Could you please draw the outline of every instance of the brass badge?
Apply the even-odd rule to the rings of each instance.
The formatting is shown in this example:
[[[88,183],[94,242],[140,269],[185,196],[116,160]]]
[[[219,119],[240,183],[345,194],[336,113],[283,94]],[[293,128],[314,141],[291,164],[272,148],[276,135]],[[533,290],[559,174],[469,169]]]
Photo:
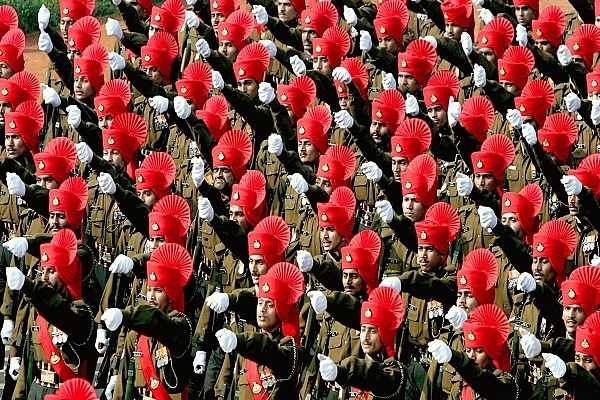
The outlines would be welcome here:
[[[536,31],[537,36],[542,36],[543,32],[542,34],[542,31],[538,28]]]
[[[105,108],[103,104],[99,104],[98,107],[98,111],[102,112],[103,110],[104,112],[104,108]]]
[[[212,5],[214,9],[218,8],[219,5],[217,1],[215,1],[217,0],[213,1]]]
[[[16,128],[16,124],[14,120],[13,120],[9,123],[9,127],[12,129],[15,129]]]
[[[159,13],[157,13],[154,18],[156,22],[157,21],[160,21],[161,19],[161,17]]]
[[[141,183],[144,182],[144,179],[142,175],[140,174],[139,173],[137,180],[137,181]]]
[[[108,137],[107,142],[109,145],[113,145],[115,143],[115,139],[111,136],[109,136],[109,139]]]
[[[463,285],[465,285],[467,282],[467,280],[465,276],[463,275],[460,279],[460,283]]]
[[[320,45],[317,45],[315,49],[317,53],[319,53],[323,50],[322,49]]]
[[[401,66],[404,68],[408,67],[407,66],[407,61],[403,59],[401,62]]]
[[[449,19],[449,15],[448,14],[444,12],[444,14],[443,14],[445,19]]]
[[[255,395],[256,394],[260,393],[262,386],[256,382],[253,383],[252,391]]]
[[[598,83],[596,79],[593,79],[591,83],[592,88],[593,87],[597,87],[598,85]]]
[[[431,103],[432,102],[436,102],[438,100],[436,96],[433,94],[432,94],[430,98]]]
[[[237,191],[236,191],[233,196],[234,201],[235,200],[239,200],[240,196],[239,192]]]
[[[510,198],[509,200],[508,197],[505,201],[504,205],[507,207],[509,207],[511,204]]]
[[[73,38],[72,37],[69,41],[69,46],[73,47],[75,46],[75,42]]]
[[[183,94],[187,93],[187,87],[183,85],[181,87],[181,93],[185,93]]]
[[[577,51],[578,49],[579,51],[580,47],[578,43],[575,43],[573,46],[573,50]]]
[[[156,389],[157,389],[160,383],[159,380],[154,378],[155,377],[151,377],[150,380],[151,381],[150,384],[151,389],[155,390]]]
[[[368,309],[367,307],[367,311],[366,309],[364,315],[366,318],[370,318],[372,316],[372,312],[369,307]]]
[[[305,126],[301,126],[299,129],[299,133],[302,134],[304,134],[306,131],[304,127]]]
[[[59,363],[61,359],[59,355],[58,355],[54,352],[52,352],[52,355],[50,359],[51,364],[55,364],[54,365]]]
[[[310,15],[309,17],[308,14],[305,18],[304,22],[306,23],[310,23],[311,21]]]
[[[526,111],[526,108],[522,103],[519,108],[520,111],[522,112]]]
[[[575,291],[571,288],[568,293],[568,297],[572,299],[576,297],[576,295]]]
[[[155,220],[152,225],[152,229],[153,231],[157,231],[159,228],[159,226]]]
[[[327,221],[328,219],[328,217],[326,213],[323,213],[321,217],[321,218],[323,221]]]
[[[585,349],[589,348],[590,346],[589,342],[586,340],[588,339],[584,339],[581,343],[581,347]]]
[[[410,189],[412,186],[411,182],[407,180],[405,184],[405,188],[408,189]]]
[[[323,164],[321,169],[325,172],[328,172],[329,171],[329,167],[328,164]]]
[[[225,156],[223,152],[219,152],[218,156],[217,158],[221,161],[225,159]]]
[[[262,287],[261,290],[266,293],[269,292],[270,288],[267,282],[265,282]]]
[[[55,196],[53,199],[52,203],[54,206],[58,206],[60,203],[60,202],[59,198]]]
[[[281,95],[281,99],[282,101],[286,101],[287,100],[287,96],[286,93],[282,93]]]
[[[427,235],[425,231],[422,231],[420,235],[420,238],[424,240],[427,239]]]
[[[376,115],[379,119],[380,118],[384,115],[383,114],[381,110],[377,110]]]
[[[222,31],[222,35],[225,36],[229,35],[228,34],[228,31],[225,27]]]
[[[5,87],[4,87],[1,92],[2,94],[2,95],[6,96],[9,92],[7,88]]]
[[[44,165],[43,161],[40,161],[38,164],[38,169],[43,170],[45,167],[45,163]]]
[[[396,144],[395,149],[395,150],[397,153],[401,153],[402,152],[402,148],[400,144]]]
[[[503,66],[500,70],[500,75],[505,75],[506,73],[505,69],[504,68]]]
[[[147,63],[148,62],[152,59],[151,58],[149,54],[145,54],[144,59]]]
[[[68,15],[69,14],[69,10],[68,7],[64,7],[63,9],[63,13],[64,15]]]
[[[537,249],[538,252],[540,252],[544,251],[545,248],[541,242],[539,242],[536,249]]]
[[[154,271],[152,271],[149,276],[149,279],[152,281],[156,281],[157,279],[157,277]]]
[[[76,73],[81,73],[81,69],[79,65],[76,65],[75,70]]]
[[[476,338],[473,332],[471,330],[468,335],[468,339],[472,341],[474,341]]]
[[[255,240],[253,244],[253,246],[255,249],[259,249],[261,247],[261,243],[257,240]]]
[[[348,253],[345,258],[346,261],[348,262],[352,262],[352,257],[350,253]]]
[[[487,37],[485,36],[483,36],[482,41],[483,44],[486,44],[488,41]]]
[[[340,83],[337,87],[338,92],[340,92],[340,93],[344,91],[344,89],[342,85]]]
[[[380,33],[382,33],[382,34],[386,32],[386,28],[383,26],[381,26],[380,29]]]
[[[245,75],[245,70],[241,68],[238,70],[238,75],[243,76]]]
[[[480,160],[478,160],[477,164],[476,164],[478,168],[482,168],[483,166],[483,162]]]
[[[549,147],[550,144],[547,138],[543,141],[543,144],[542,142],[543,147]]]
[[[48,261],[49,257],[47,254],[47,253],[44,252],[41,256],[41,260],[45,262]]]

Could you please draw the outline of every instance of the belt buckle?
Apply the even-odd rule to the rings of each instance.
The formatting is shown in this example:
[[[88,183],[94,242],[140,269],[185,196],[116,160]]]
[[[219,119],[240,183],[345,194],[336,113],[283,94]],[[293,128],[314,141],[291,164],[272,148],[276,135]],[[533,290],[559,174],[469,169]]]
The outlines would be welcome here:
[[[148,396],[144,395],[142,396],[142,400],[154,400],[153,397]]]
[[[50,371],[41,369],[40,374],[40,379],[43,383],[55,385],[55,372]]]

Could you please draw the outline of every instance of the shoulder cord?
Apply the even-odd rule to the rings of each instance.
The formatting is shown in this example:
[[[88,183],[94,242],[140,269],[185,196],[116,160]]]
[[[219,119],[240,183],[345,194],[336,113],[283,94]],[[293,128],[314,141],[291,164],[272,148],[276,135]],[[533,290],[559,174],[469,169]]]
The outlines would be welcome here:
[[[191,347],[192,341],[192,334],[193,330],[192,328],[192,324],[189,318],[183,313],[179,312],[176,316],[180,317],[184,317],[186,321],[188,324],[190,331],[189,337],[189,341],[187,346],[181,354],[177,356],[171,354],[172,358],[178,359],[182,358],[188,351]]]
[[[82,343],[78,343],[73,340],[71,340],[74,345],[78,347],[81,347],[85,345],[90,339],[94,330],[94,320],[92,317],[93,314],[91,309],[87,303],[83,302],[83,304],[90,315],[90,328],[89,333],[87,337]]]
[[[290,338],[292,339],[293,351],[293,363],[291,371],[289,376],[285,379],[280,379],[276,380],[277,383],[281,383],[290,381],[294,376],[297,372],[298,362],[298,347],[295,342],[294,338]]]
[[[404,385],[404,378],[405,380],[404,374],[404,370],[402,366],[401,364],[400,367],[401,380],[396,391],[392,394],[388,396],[374,396],[380,399],[388,399],[398,395],[402,390]],[[384,365],[386,364],[382,364],[382,368]],[[397,361],[393,361],[396,362],[397,364]]]

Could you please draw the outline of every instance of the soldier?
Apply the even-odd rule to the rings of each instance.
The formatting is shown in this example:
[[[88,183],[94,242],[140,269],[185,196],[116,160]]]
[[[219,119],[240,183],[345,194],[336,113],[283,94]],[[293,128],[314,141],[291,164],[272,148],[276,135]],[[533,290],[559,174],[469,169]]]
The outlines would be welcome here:
[[[402,91],[407,93],[406,99],[408,103],[414,103],[407,94],[409,94],[422,102],[423,99],[422,88],[426,86],[428,77],[435,67],[437,61],[437,57],[436,49],[427,41],[421,39],[417,39],[409,44],[404,52],[398,54],[398,85]],[[410,104],[411,111],[406,113],[412,116],[419,112],[417,104],[416,110],[413,104]]]
[[[0,92],[0,128],[4,133],[5,129],[5,113],[8,112],[14,111],[19,104],[30,99],[36,101],[40,93],[40,89],[39,82],[33,73],[25,71],[12,75],[9,79],[0,78],[0,84],[3,88]],[[5,144],[2,144],[2,148],[4,148]]]
[[[0,9],[0,13],[2,22],[0,24],[0,38],[4,36],[10,29],[14,29],[18,28],[19,22],[18,15],[16,11],[12,6],[8,5],[2,5]],[[7,79],[3,76],[1,77]]]
[[[331,79],[334,68],[339,67],[342,59],[350,49],[351,43],[350,37],[346,31],[338,26],[327,28],[321,37],[313,39],[313,68],[327,77]]]
[[[0,40],[0,64],[5,65],[0,74],[0,77],[4,79],[9,79],[15,74],[24,70],[25,66],[24,53],[25,47],[24,34],[22,30],[14,28],[5,33]]]

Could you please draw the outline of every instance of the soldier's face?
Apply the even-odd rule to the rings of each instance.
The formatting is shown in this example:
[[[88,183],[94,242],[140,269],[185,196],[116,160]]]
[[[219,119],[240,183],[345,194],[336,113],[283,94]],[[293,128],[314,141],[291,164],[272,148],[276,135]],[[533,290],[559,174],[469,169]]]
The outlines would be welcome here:
[[[468,316],[470,316],[472,312],[479,304],[477,300],[469,289],[462,289],[457,291],[457,300],[456,305],[467,313]]]
[[[67,58],[72,61],[80,57],[81,57],[81,52],[77,49],[72,48],[67,50]]]
[[[126,164],[119,150],[111,149],[105,149],[103,152],[103,159],[113,166],[117,172],[125,171]]]
[[[547,283],[547,284],[555,280],[556,276],[556,272],[546,257],[533,257],[532,268],[532,274],[535,280],[539,282]]]
[[[419,244],[418,249],[418,261],[420,268],[422,272],[429,272],[433,270],[442,264],[443,258],[441,254],[431,245],[423,244],[424,245]]]
[[[506,80],[500,80],[499,83],[505,90],[515,95],[515,96],[519,96],[521,94],[521,90],[511,82]]]
[[[313,59],[313,68],[318,71],[320,72],[329,78],[331,77],[332,72],[332,68],[326,56],[318,56]]]
[[[461,34],[466,30],[463,28],[458,26],[454,23],[448,23],[448,21],[445,25],[445,29],[446,37],[453,39],[459,40],[461,36]]]
[[[375,142],[378,144],[382,143],[385,140],[389,140],[390,132],[386,124],[383,122],[372,120],[370,127],[370,133]]]
[[[343,110],[349,110],[350,103],[348,95],[343,97],[339,97],[338,99],[340,107]]]
[[[152,252],[164,244],[167,243],[165,236],[158,235],[156,236],[152,236],[152,237],[148,239],[150,247],[150,252]]]
[[[287,23],[294,20],[298,18],[297,10],[293,6],[291,0],[280,0],[276,3],[278,3],[278,14],[279,18],[282,22]]]
[[[15,159],[20,157],[28,151],[28,149],[20,135],[9,133],[5,133],[5,146],[7,153],[8,157]]]
[[[11,103],[10,102],[0,101],[0,126],[3,126],[5,123],[5,113],[14,111]]]
[[[493,49],[489,48],[481,48],[477,51],[481,54],[491,63],[497,67],[497,63],[498,59]]]
[[[49,213],[48,225],[52,232],[55,233],[62,229],[67,227],[67,223],[66,214],[61,211],[54,211]]]
[[[568,305],[563,308],[562,318],[566,328],[568,334],[573,338],[576,331],[576,327],[582,325],[586,318],[586,315],[583,309],[580,305]]]
[[[270,299],[266,298],[259,298],[257,305],[257,322],[259,327],[262,331],[267,333],[272,332],[279,328],[281,326],[281,322],[278,317],[276,313],[274,301]]]
[[[502,215],[501,223],[506,226],[508,226],[514,231],[516,235],[519,240],[524,240],[525,234],[520,223],[516,214],[511,212],[507,212]]]
[[[575,216],[579,214],[580,206],[580,202],[579,198],[575,195],[571,195],[570,197],[569,195],[569,213],[571,216]]]
[[[361,347],[363,351],[366,355],[373,356],[381,352],[384,348],[380,335],[376,326],[369,324],[361,324],[361,330],[360,335]],[[388,357],[393,355],[387,355]]]
[[[543,40],[537,41],[536,39],[535,44],[535,46],[540,50],[548,54],[555,54],[555,50],[548,40]]]
[[[288,113],[290,120],[291,125],[294,126],[296,125],[297,119],[297,118],[292,109],[290,105],[286,104],[284,106],[286,109]]]
[[[217,167],[213,169],[213,186],[219,190],[222,190],[234,184],[235,180],[234,176],[230,168],[222,166],[223,167]]]
[[[595,25],[599,27],[600,27],[600,16],[597,16],[595,19]]]
[[[220,12],[215,12],[211,13],[211,24],[214,30],[216,31],[220,22],[224,22],[226,21],[226,17]]]
[[[301,162],[307,164],[316,162],[319,156],[319,152],[317,149],[309,139],[301,139],[298,143],[298,151]]]
[[[394,176],[395,181],[400,182],[400,177],[401,173],[406,171],[408,164],[409,163],[407,158],[403,157],[399,157],[395,156],[397,157],[392,157],[391,162],[392,160],[392,169]]]
[[[156,33],[164,31],[163,30],[163,28],[157,25],[152,24],[149,26],[149,30],[148,37],[149,39]]]
[[[600,100],[600,91],[593,91],[588,93],[588,100]],[[0,105],[1,107],[1,102]]]
[[[582,56],[580,55],[578,55],[572,54],[572,62],[574,62],[581,65],[587,69],[587,65],[586,65],[584,60]]]
[[[85,76],[82,76],[74,78],[74,85],[75,97],[78,101],[83,102],[90,100],[94,97],[95,91],[91,84]]]
[[[160,86],[164,85],[164,79],[163,75],[159,72],[158,68],[154,66],[150,66],[152,67],[143,67],[142,70],[144,72],[148,75],[153,83]]]
[[[379,48],[383,48],[387,50],[391,55],[397,55],[399,51],[399,46],[397,42],[393,37],[389,36],[387,37],[378,39],[379,44]]]
[[[398,79],[397,84],[406,87],[407,91],[412,94],[415,94],[419,89],[419,85],[417,81],[412,74],[405,72],[399,72],[398,75]]]
[[[531,21],[537,16],[537,12],[527,5],[521,6],[515,6],[515,15],[519,24],[528,27],[531,23]]]
[[[469,348],[465,349],[467,356],[472,359],[479,368],[486,370],[492,368],[493,364],[492,360],[483,349],[484,348],[478,347],[480,348]]]
[[[6,79],[8,79],[14,75],[14,72],[7,63],[3,62],[0,62],[0,77]]]
[[[364,281],[359,274],[357,269],[343,269],[342,274],[342,281],[344,288],[344,292],[349,295],[357,296],[361,294],[366,291],[366,286]]]
[[[598,365],[594,359],[593,355],[581,353],[582,352],[575,352],[575,362],[582,367],[587,371],[591,373],[597,378],[600,374]]]
[[[65,41],[65,43],[68,39],[68,31],[70,28],[75,22],[76,21],[72,18],[68,17],[62,17],[60,21],[60,32],[62,37]]]
[[[53,189],[57,189],[59,186],[58,182],[53,178],[49,175],[36,175],[36,184],[45,188],[49,190]]]
[[[237,48],[235,46],[231,41],[221,41],[219,44],[219,52],[220,52],[228,58],[231,62],[235,62],[236,59],[239,52]]]
[[[496,189],[496,180],[491,173],[482,172],[474,174],[474,185],[481,189],[485,189],[493,193]]]
[[[403,196],[402,205],[403,211],[403,215],[407,218],[414,222],[421,220],[424,216],[426,210],[422,203],[418,199],[415,194],[408,194]]]
[[[229,215],[229,219],[233,221],[239,225],[245,230],[243,231],[247,231],[249,230],[249,226],[243,210],[241,206],[235,205],[231,205],[230,208]]]
[[[318,37],[318,36],[316,32],[313,28],[307,27],[302,29],[302,33],[301,36],[303,44],[304,50],[306,52],[309,54],[312,54],[313,48],[312,42],[314,38]]]
[[[147,286],[147,299],[149,305],[158,309],[164,312],[170,309],[171,301],[168,297],[163,287],[157,287]]]
[[[249,258],[249,269],[251,273],[251,277],[254,285],[257,285],[259,281],[259,277],[267,273],[269,268],[265,262],[263,255],[251,255]]]
[[[251,99],[255,99],[258,95],[258,83],[253,79],[246,79],[238,81],[238,89],[249,96]]]
[[[144,203],[147,206],[151,209],[155,205],[158,200],[158,198],[154,192],[150,189],[146,189],[137,191],[138,196]]]
[[[439,127],[443,127],[448,124],[446,123],[448,122],[447,118],[447,114],[446,110],[442,107],[438,105],[431,107],[427,108],[427,112],[430,119]]]
[[[336,251],[341,249],[345,242],[341,235],[337,232],[333,226],[330,226],[325,228],[319,227],[320,235],[320,239],[323,252],[332,251]]]
[[[111,115],[104,115],[106,116],[99,117],[98,120],[98,124],[99,128],[104,129],[108,129],[111,127],[113,120],[113,116]]]
[[[317,177],[315,181],[315,184],[325,191],[328,195],[332,195],[333,188],[329,179],[321,177]]]
[[[61,293],[66,290],[66,286],[64,282],[60,278],[55,268],[50,266],[51,267],[44,267],[42,273],[42,280],[49,285],[54,288],[57,292]]]

